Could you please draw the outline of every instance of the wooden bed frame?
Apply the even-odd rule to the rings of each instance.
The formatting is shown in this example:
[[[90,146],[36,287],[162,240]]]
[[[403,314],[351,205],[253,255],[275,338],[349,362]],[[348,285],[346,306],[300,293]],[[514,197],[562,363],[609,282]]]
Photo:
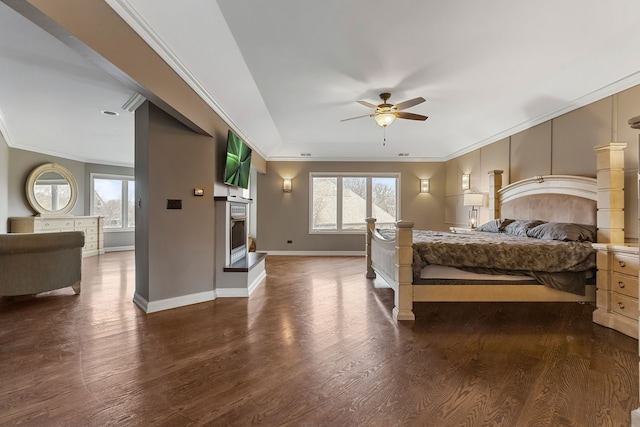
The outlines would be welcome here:
[[[375,219],[368,217],[366,242],[367,266],[367,278],[381,277],[393,288],[395,295],[395,306],[392,313],[396,320],[414,320],[413,302],[594,302],[596,290],[593,284],[587,285],[584,297],[536,284],[485,284],[474,282],[453,285],[441,284],[413,284],[412,263],[413,259],[412,236],[414,223],[406,221],[396,222],[396,240],[383,240],[375,231]],[[562,175],[538,176],[520,181],[501,188],[502,171],[490,171],[490,183],[489,200],[490,218],[539,219],[547,221],[568,222],[597,225],[604,213],[603,228],[598,227],[598,241],[608,241],[612,234],[609,228],[611,212],[605,199],[611,194],[609,168],[602,175],[599,168],[598,177],[602,181],[600,187],[596,178]],[[599,205],[606,206],[599,212]]]

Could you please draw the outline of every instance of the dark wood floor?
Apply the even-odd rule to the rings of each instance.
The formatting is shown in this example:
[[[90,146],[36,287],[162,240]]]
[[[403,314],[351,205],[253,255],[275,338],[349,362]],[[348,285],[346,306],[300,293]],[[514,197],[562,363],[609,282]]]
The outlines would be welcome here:
[[[393,301],[392,290],[374,287],[364,276],[363,258],[267,257],[268,278],[249,299],[223,299],[145,316],[132,302],[134,278],[132,253],[114,253],[83,260],[83,293],[76,297],[70,288],[32,297],[0,298],[0,425],[191,425],[250,426],[629,426],[630,411],[638,407],[638,341],[590,322],[593,306],[570,303],[428,303],[416,304],[416,321],[397,325],[390,318]]]

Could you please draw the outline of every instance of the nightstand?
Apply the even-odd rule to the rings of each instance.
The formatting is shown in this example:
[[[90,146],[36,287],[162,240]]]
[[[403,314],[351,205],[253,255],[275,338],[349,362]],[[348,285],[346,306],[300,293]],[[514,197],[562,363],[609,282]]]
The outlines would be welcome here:
[[[597,281],[596,304],[597,308],[593,313],[593,322],[609,327],[634,338],[638,338],[638,274],[639,268],[638,247],[632,246],[601,244],[592,245],[597,251]]]

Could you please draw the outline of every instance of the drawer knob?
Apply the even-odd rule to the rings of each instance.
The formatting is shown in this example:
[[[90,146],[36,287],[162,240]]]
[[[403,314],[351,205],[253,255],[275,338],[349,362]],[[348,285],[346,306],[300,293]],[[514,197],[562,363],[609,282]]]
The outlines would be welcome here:
[[[617,303],[620,309],[624,309],[625,308],[624,303],[619,301],[618,303]]]
[[[624,288],[625,286],[624,282],[620,281],[619,280],[618,284],[620,288]]]
[[[626,265],[626,263],[624,261],[620,260],[619,262],[618,260],[620,267],[625,267]]]

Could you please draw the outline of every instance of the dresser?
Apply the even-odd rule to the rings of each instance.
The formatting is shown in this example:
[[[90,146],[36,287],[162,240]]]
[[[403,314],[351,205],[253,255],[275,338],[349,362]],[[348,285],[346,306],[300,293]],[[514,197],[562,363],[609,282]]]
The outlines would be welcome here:
[[[597,276],[596,309],[593,314],[593,322],[611,328],[631,337],[638,338],[638,292],[639,252],[637,246],[632,246],[605,244],[593,244],[597,252]]]
[[[83,257],[93,256],[104,253],[103,228],[102,217],[96,216],[62,216],[60,217],[13,217],[9,218],[9,231],[12,233],[51,233],[67,231],[83,231],[85,235],[85,244],[83,248]]]

